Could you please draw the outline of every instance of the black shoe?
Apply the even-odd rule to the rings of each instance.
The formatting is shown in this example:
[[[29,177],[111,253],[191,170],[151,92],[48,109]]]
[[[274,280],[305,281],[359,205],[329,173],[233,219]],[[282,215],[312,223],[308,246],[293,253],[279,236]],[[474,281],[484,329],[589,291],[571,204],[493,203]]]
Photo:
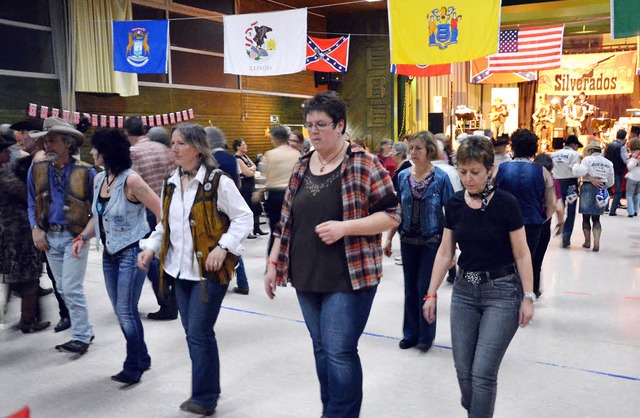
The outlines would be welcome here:
[[[609,215],[610,216],[616,216],[618,215],[614,212],[610,212]]]
[[[535,291],[536,299],[540,298],[542,293],[541,291],[537,291],[536,293]]]
[[[88,350],[89,344],[78,340],[71,340],[64,344],[55,346],[56,350],[63,351],[80,354],[84,354]],[[92,339],[93,341],[93,336]]]
[[[26,334],[41,331],[49,327],[51,323],[48,321],[43,321],[41,322],[35,320],[31,322],[25,322],[21,321],[19,325],[22,332]]]
[[[432,347],[432,343],[420,343],[416,345],[416,348],[425,353]]]
[[[399,348],[405,350],[403,349],[408,349],[413,347],[416,346],[416,343],[405,339],[402,339],[399,343]]]
[[[38,290],[38,297],[41,297],[46,296],[54,292],[53,288],[46,288],[39,287]]]
[[[235,293],[244,295],[248,295],[249,293],[249,289],[245,289],[237,287],[235,287],[232,289],[233,293]]]
[[[148,314],[146,318],[153,320],[173,320],[177,319],[178,315],[178,311],[170,308],[161,307],[157,312]]]
[[[208,416],[212,415],[215,411],[215,407],[211,408],[207,408],[197,405],[193,403],[191,398],[180,405],[180,409],[184,411],[193,413],[199,415],[203,415]]]
[[[247,239],[255,239],[257,238],[256,235],[252,234],[249,234],[247,237]]]
[[[263,231],[259,228],[255,228],[257,229],[254,229],[253,234],[256,235],[268,235],[268,233]]]
[[[71,323],[69,318],[62,318],[54,328],[54,332],[60,332],[68,329],[71,327]]]
[[[111,380],[121,383],[130,385],[138,383],[141,379],[134,379],[129,376],[123,371],[122,371],[117,374],[112,376],[111,375]]]
[[[631,214],[626,215],[630,218],[635,217],[633,216],[635,215]]]

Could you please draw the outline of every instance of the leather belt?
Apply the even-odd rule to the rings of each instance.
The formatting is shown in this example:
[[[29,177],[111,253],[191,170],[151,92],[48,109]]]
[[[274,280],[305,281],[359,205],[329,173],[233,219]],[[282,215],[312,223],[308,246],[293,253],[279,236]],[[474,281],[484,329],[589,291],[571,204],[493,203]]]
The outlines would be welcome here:
[[[460,275],[469,283],[475,285],[487,283],[492,279],[503,277],[516,273],[517,271],[515,264],[511,264],[506,266],[499,269],[488,271],[468,271],[460,270]]]
[[[61,224],[49,224],[48,227],[48,232],[62,232],[66,230],[66,226]]]

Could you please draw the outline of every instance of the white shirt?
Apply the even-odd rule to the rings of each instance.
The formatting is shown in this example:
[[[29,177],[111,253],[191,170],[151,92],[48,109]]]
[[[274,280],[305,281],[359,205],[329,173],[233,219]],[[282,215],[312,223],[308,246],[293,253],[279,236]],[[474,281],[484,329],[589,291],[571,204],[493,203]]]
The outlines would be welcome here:
[[[613,163],[607,159],[600,153],[593,153],[592,155],[585,157],[579,165],[575,165],[572,171],[575,176],[583,176],[588,175],[594,178],[606,181],[606,187],[611,187],[614,183],[614,174]]]
[[[580,157],[579,153],[568,146],[565,146],[564,148],[552,154],[552,158],[554,165],[553,170],[553,174],[556,179],[565,179],[576,178],[577,176],[573,174],[572,167],[573,166],[580,163]]]
[[[628,172],[625,177],[629,180],[635,181],[636,182],[640,182],[640,167],[638,159],[631,157],[630,157],[627,162],[627,167],[629,171]]]
[[[448,175],[449,179],[455,193],[456,191],[462,190],[462,186],[460,178],[457,170],[453,166],[449,165],[447,161],[441,160],[432,160],[432,164],[442,170]]]
[[[170,229],[170,242],[163,266],[164,270],[170,275],[182,279],[196,281],[201,280],[199,265],[194,253],[194,247],[189,218],[196,193],[199,185],[205,183],[206,166],[201,165],[195,177],[186,186],[183,194],[179,170],[175,170],[167,181],[175,185],[168,215],[163,212],[162,217],[167,216]],[[218,210],[227,215],[231,221],[228,231],[221,236],[219,243],[235,255],[241,255],[244,250],[242,242],[253,229],[253,215],[233,181],[226,176],[221,176],[218,188],[217,205]],[[140,241],[140,248],[144,250],[149,249],[155,252],[158,257],[160,253],[164,231],[163,225],[160,220],[149,238]]]

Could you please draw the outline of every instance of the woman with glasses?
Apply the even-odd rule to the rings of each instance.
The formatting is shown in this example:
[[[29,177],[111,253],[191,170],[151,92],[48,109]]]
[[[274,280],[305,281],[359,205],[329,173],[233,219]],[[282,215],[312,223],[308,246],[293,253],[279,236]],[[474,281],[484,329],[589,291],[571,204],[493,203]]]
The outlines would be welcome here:
[[[283,286],[290,282],[294,287],[313,345],[317,374],[320,384],[322,415],[329,417],[359,417],[363,394],[362,387],[362,370],[358,352],[358,341],[365,327],[382,273],[382,249],[380,245],[380,233],[398,225],[400,218],[396,196],[388,173],[376,158],[356,145],[351,145],[342,138],[346,124],[346,109],[344,103],[335,92],[327,91],[318,94],[304,104],[305,124],[315,151],[304,155],[295,166],[285,194],[280,222],[276,228],[273,248],[268,258],[265,279],[265,289],[270,299],[275,296],[276,284]]]
[[[490,183],[494,161],[492,141],[483,136],[469,136],[461,142],[457,152],[458,171],[465,190],[456,192],[446,205],[444,230],[431,275],[430,285],[424,298],[423,313],[428,323],[435,323],[436,317],[437,291],[454,259],[457,244],[461,252],[458,261],[459,268],[452,291],[450,312],[452,348],[463,408],[467,410],[469,417],[493,417],[497,388],[497,375],[503,357],[520,324],[523,328],[532,320],[534,309],[533,277],[531,257],[527,244],[524,223],[517,200],[508,192],[493,188]]]

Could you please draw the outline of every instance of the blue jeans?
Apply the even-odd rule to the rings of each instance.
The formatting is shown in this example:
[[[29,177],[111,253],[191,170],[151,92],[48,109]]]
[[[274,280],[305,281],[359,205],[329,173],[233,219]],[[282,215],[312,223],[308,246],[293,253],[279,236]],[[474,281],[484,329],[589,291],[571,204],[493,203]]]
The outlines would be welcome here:
[[[356,291],[327,293],[305,292],[298,291],[297,295],[304,319],[312,339],[317,373],[320,385],[321,399],[323,407],[322,415],[331,418],[359,417],[363,394],[362,385],[363,380],[362,369],[357,347],[359,339],[363,332],[367,322],[377,287],[371,287]]]
[[[244,289],[248,290],[249,289],[249,285],[245,270],[244,263],[242,257],[238,257],[238,263],[236,267],[237,287],[240,289]]]
[[[103,254],[103,267],[106,289],[121,329],[125,337],[127,354],[123,367],[123,372],[133,380],[139,380],[143,372],[151,366],[151,360],[144,339],[144,332],[138,311],[138,304],[145,278],[146,272],[137,267],[137,255],[141,250],[137,247],[124,250],[112,255],[105,250]]]
[[[560,179],[558,180],[560,187],[562,199],[566,206],[566,218],[563,227],[562,234],[563,244],[570,244],[571,235],[574,227],[577,203],[577,198],[573,203],[567,204],[566,201],[567,194],[567,190],[569,186],[574,185],[576,189],[576,194],[578,191],[578,183],[577,179],[572,178],[570,179]]]
[[[154,257],[149,264],[147,272],[147,276],[152,285],[153,290],[158,304],[161,308],[171,309],[172,305],[171,301],[172,297],[171,293],[172,291],[172,287],[169,283],[165,282],[164,291],[163,293],[160,292],[159,283],[159,259]],[[157,223],[156,218],[152,211],[146,208],[147,221],[151,230],[144,238],[148,238],[153,231]]]
[[[47,232],[47,240],[50,248],[46,253],[48,262],[56,281],[58,291],[62,297],[68,309],[72,327],[72,339],[89,344],[93,335],[93,328],[89,320],[87,302],[84,292],[83,283],[87,264],[89,245],[84,246],[79,259],[72,256],[71,252],[73,237],[68,231],[61,232]]]
[[[453,287],[450,318],[454,361],[461,393],[461,404],[468,412],[469,418],[484,418],[493,416],[496,396],[498,369],[509,344],[518,328],[520,302],[523,294],[520,280],[517,274],[494,279],[484,284],[474,285],[468,282],[461,276],[457,276]]]
[[[217,407],[217,399],[221,391],[220,386],[220,369],[218,348],[214,328],[228,285],[222,285],[209,280],[197,281],[184,280],[177,278],[175,282],[176,299],[181,319],[185,332],[192,365],[192,403],[208,409]]]
[[[627,179],[626,191],[627,209],[629,215],[636,215],[640,207],[640,182],[632,181],[634,180]]]
[[[430,284],[431,274],[439,244],[413,245],[401,241],[401,250],[404,278],[404,306],[403,339],[413,343],[432,345],[436,332],[436,322],[430,324],[425,320],[422,312],[423,298],[426,294]]]
[[[614,177],[615,181],[614,184],[614,191],[610,209],[610,214],[615,214],[620,202],[622,195],[622,191],[623,173],[615,173]]]

